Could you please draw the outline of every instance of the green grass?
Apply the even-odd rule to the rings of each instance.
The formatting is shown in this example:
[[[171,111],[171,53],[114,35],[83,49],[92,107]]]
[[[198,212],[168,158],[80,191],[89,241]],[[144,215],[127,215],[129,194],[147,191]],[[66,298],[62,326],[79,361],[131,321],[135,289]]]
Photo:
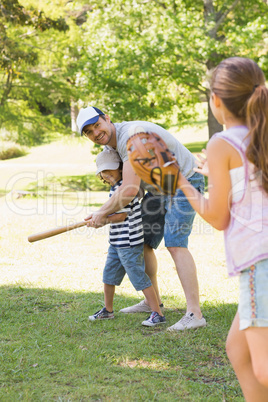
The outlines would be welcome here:
[[[96,230],[84,228],[31,244],[27,240],[27,235],[82,219],[101,205],[108,197],[107,191],[103,192],[102,184],[93,173],[88,175],[80,174],[79,160],[67,167],[72,154],[76,155],[73,142],[61,152],[58,145],[38,149],[34,161],[29,154],[20,164],[11,166],[0,172],[10,176],[23,171],[23,161],[30,163],[44,161],[48,164],[47,173],[53,171],[50,165],[55,159],[59,162],[59,152],[65,156],[64,167],[55,166],[54,177],[43,175],[44,180],[25,185],[22,189],[27,189],[39,196],[18,198],[10,193],[0,199],[1,228],[0,241],[0,400],[5,402],[28,401],[187,401],[194,402],[243,401],[241,390],[225,353],[225,340],[237,307],[238,291],[238,281],[227,279],[222,235],[196,216],[189,246],[197,264],[202,312],[209,323],[206,328],[174,334],[166,331],[166,327],[175,323],[185,312],[185,299],[171,257],[162,243],[156,252],[159,268],[158,277],[160,290],[166,310],[167,325],[158,328],[145,328],[140,324],[149,314],[122,315],[118,310],[141,300],[143,294],[135,291],[127,277],[117,289],[114,302],[115,319],[104,322],[89,322],[87,318],[104,304],[102,277],[108,246],[108,228]],[[198,142],[196,152],[200,152],[205,143]],[[87,150],[84,154],[84,164],[88,159]],[[83,191],[89,187],[98,191]],[[89,163],[94,166],[93,157]],[[26,177],[29,169],[26,165]]]
[[[118,310],[141,300],[142,292],[136,292],[126,277],[117,289],[114,302],[115,319],[104,322],[89,322],[88,317],[104,305],[102,275],[108,246],[108,230],[94,230],[84,228],[35,243],[28,243],[27,235],[62,225],[69,219],[80,221],[89,213],[88,207],[66,205],[46,198],[32,199],[1,199],[0,201],[1,224],[0,245],[0,400],[7,401],[135,401],[239,401],[243,401],[239,385],[225,353],[225,340],[237,307],[238,282],[226,278],[224,251],[221,233],[213,230],[200,219],[196,218],[190,241],[190,249],[197,263],[202,311],[209,325],[205,328],[176,334],[166,332],[166,327],[175,323],[185,312],[185,299],[170,256],[162,243],[156,252],[159,268],[158,278],[160,291],[166,310],[167,325],[154,328],[142,327],[141,323],[149,314],[122,315]]]
[[[66,176],[56,176],[37,182],[29,183],[25,188],[27,194],[24,195],[25,198],[38,198],[49,199],[55,203],[58,198],[66,204],[73,204],[94,207],[101,207],[103,203],[94,201],[93,193],[97,192],[108,193],[110,187],[109,185],[104,183],[93,173],[86,174],[88,175]],[[103,202],[108,199],[108,194],[106,198]]]
[[[1,141],[0,150],[0,160],[4,160],[21,157],[27,155],[29,151],[28,150],[27,148],[13,142],[9,141]]]
[[[27,190],[34,193],[51,193],[69,191],[73,192],[82,191],[109,191],[109,186],[101,181],[94,173],[91,173],[86,175],[66,176],[55,176],[51,178],[44,179],[42,183],[34,182],[29,184],[26,189]]]
[[[190,152],[195,153],[199,153],[203,150],[201,149],[205,149],[208,141],[202,141],[200,142],[195,142],[184,144],[185,146]]]
[[[236,304],[207,303],[203,304],[203,312],[211,324],[206,328],[179,334],[167,333],[163,327],[150,329],[140,326],[141,320],[145,318],[144,314],[129,315],[117,314],[116,318],[107,322],[88,323],[87,315],[99,308],[99,302],[104,295],[92,292],[69,292],[52,289],[34,289],[21,286],[5,286],[1,288],[1,375],[0,399],[5,401],[24,400],[30,401],[69,400],[138,401],[142,400],[169,401],[198,401],[243,400],[237,382],[225,355],[224,344],[227,332],[236,309]],[[115,296],[116,310],[140,300],[129,296]],[[174,308],[165,312],[169,322],[176,322],[178,312]],[[168,296],[164,304],[170,303]]]

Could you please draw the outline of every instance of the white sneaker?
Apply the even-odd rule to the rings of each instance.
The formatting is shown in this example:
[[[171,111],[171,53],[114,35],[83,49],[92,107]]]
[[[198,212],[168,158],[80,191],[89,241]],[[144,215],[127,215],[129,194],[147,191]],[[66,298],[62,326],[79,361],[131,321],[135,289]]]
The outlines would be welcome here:
[[[151,313],[152,311],[149,305],[145,303],[145,300],[143,300],[137,304],[134,305],[129,307],[124,308],[119,311],[122,313],[140,313],[144,312]],[[164,309],[163,304],[160,305],[161,311],[165,310]]]
[[[183,316],[181,320],[180,320],[176,323],[167,329],[167,331],[182,331],[188,329],[192,329],[200,327],[205,327],[206,325],[206,321],[204,317],[200,318],[202,319],[197,319],[193,313],[189,312]]]

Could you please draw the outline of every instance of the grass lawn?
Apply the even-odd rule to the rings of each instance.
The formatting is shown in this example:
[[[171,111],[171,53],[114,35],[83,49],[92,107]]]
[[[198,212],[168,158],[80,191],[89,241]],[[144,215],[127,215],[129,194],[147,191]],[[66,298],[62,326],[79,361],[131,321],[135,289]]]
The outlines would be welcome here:
[[[167,325],[155,328],[142,327],[141,323],[149,314],[123,315],[118,310],[142,300],[142,292],[136,292],[126,277],[117,289],[114,303],[115,319],[107,322],[89,322],[88,317],[103,306],[102,270],[105,262],[108,245],[108,227],[96,230],[83,228],[45,240],[30,244],[26,238],[31,234],[81,220],[105,201],[109,195],[101,190],[84,192],[81,187],[73,189],[74,176],[81,178],[80,185],[84,185],[84,175],[94,171],[94,157],[74,139],[67,143],[58,143],[38,148],[24,158],[1,162],[0,197],[1,230],[0,235],[0,344],[0,401],[6,401],[205,401],[243,401],[242,393],[225,353],[225,340],[237,307],[238,295],[237,279],[227,279],[222,233],[214,230],[200,218],[196,217],[189,247],[197,264],[202,311],[209,325],[205,328],[176,334],[166,332],[166,327],[178,321],[185,312],[185,299],[171,258],[162,243],[156,252],[159,268],[159,285],[166,311]],[[37,197],[21,197],[14,189],[26,190],[31,182],[31,191],[36,191],[36,180],[44,193]],[[47,183],[56,187],[56,191],[48,194]],[[194,139],[198,143],[206,139]]]
[[[108,232],[106,228],[91,230],[84,228],[31,244],[27,240],[27,235],[70,222],[82,220],[92,208],[61,201],[52,204],[47,198],[26,199],[6,197],[0,199],[1,220],[0,257],[1,287],[1,321],[0,400],[7,401],[21,400],[28,401],[79,401],[86,400],[117,401],[182,401],[243,401],[239,386],[225,353],[224,346],[227,333],[236,310],[238,292],[236,280],[227,279],[223,248],[222,235],[197,217],[190,243],[190,249],[197,263],[202,311],[208,322],[207,328],[176,334],[168,333],[164,328],[146,328],[141,326],[141,322],[148,314],[125,315],[118,313],[121,308],[142,300],[142,292],[135,292],[127,277],[117,289],[114,306],[115,319],[107,322],[88,322],[88,316],[103,306],[102,271],[106,256]],[[166,310],[167,326],[175,323],[185,311],[185,299],[171,259],[162,243],[156,253],[159,265],[159,284]],[[100,203],[104,201],[108,193],[98,193]]]

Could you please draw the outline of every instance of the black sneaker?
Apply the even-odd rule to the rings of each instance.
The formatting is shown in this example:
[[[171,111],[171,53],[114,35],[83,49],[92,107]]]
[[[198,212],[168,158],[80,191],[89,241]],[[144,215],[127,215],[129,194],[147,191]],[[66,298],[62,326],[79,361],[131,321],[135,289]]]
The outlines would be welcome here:
[[[113,312],[108,312],[105,307],[104,307],[93,315],[91,316],[89,316],[89,320],[92,321],[94,321],[100,319],[114,319],[114,315]]]
[[[166,319],[165,316],[161,316],[156,312],[152,312],[150,316],[144,321],[143,320],[142,325],[147,326],[153,326],[166,323]]]

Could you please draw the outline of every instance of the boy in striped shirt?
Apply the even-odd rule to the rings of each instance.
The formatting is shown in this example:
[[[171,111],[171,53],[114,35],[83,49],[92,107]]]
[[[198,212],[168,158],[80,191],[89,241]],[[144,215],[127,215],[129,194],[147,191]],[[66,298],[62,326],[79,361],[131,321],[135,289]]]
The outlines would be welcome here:
[[[132,201],[118,212],[108,216],[106,223],[110,224],[109,239],[110,246],[109,246],[107,258],[103,273],[104,295],[105,307],[89,317],[90,322],[100,319],[113,319],[113,300],[115,291],[115,287],[120,285],[126,273],[137,292],[142,290],[152,310],[151,315],[141,324],[145,326],[153,326],[167,322],[162,313],[153,287],[149,278],[145,272],[144,255],[143,246],[144,248],[143,230],[140,204],[136,195]],[[96,174],[105,182],[109,183],[111,187],[109,196],[111,197],[116,190],[122,183],[122,162],[117,152],[111,149],[105,149],[96,157],[97,170]]]

